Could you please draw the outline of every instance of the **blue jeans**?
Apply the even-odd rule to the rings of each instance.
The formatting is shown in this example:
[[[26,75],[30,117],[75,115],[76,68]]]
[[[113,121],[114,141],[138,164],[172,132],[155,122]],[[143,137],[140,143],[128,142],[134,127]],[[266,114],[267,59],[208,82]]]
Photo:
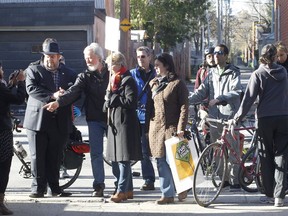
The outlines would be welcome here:
[[[133,187],[132,176],[131,166],[130,161],[121,161],[117,162],[112,162],[112,172],[114,176],[116,179],[116,181],[114,182],[116,189],[115,191],[120,192],[124,192],[133,191]]]
[[[93,184],[93,189],[97,189],[97,190],[101,188],[104,189],[105,187],[105,182],[104,184],[105,176],[104,170],[103,153],[103,137],[105,132],[106,134],[107,130],[107,125],[105,122],[95,121],[87,121],[89,133],[90,154],[91,160],[92,170],[94,179]]]
[[[141,124],[141,131],[142,133],[141,138],[141,142],[142,150],[143,160],[141,160],[141,167],[143,179],[145,180],[145,184],[154,184],[155,180],[155,174],[154,169],[152,163],[150,159],[149,145],[148,140],[145,133],[145,128],[144,124]]]
[[[175,195],[175,188],[172,173],[170,168],[166,160],[166,156],[165,156],[161,158],[156,158],[160,184],[160,189],[162,193],[162,197],[174,197]]]

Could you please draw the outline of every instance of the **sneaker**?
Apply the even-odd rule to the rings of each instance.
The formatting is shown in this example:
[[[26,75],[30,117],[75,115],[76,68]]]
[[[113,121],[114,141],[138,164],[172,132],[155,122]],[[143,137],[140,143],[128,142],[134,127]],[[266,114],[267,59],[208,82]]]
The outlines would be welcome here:
[[[284,199],[280,198],[275,198],[275,201],[274,206],[277,207],[283,207],[284,205]]]
[[[260,197],[260,202],[264,204],[274,204],[274,199],[275,198],[271,197],[263,196],[265,197]]]
[[[230,187],[229,191],[232,192],[237,192],[241,191],[241,187],[240,184],[236,184],[234,185],[230,185]]]
[[[98,189],[95,189],[93,193],[92,192],[92,197],[103,197],[104,195],[103,191],[105,190],[101,188]]]
[[[153,183],[147,184],[146,183],[140,187],[140,190],[146,191],[151,190],[155,190],[154,184]]]

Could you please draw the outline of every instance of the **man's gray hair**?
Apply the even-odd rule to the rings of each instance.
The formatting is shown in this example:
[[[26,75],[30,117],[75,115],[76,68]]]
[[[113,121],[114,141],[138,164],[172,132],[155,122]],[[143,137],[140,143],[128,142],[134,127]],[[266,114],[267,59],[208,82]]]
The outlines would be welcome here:
[[[145,46],[141,46],[137,48],[136,51],[136,52],[141,51],[142,51],[146,52],[147,56],[150,56],[151,52],[149,47]]]
[[[84,53],[90,50],[92,50],[96,55],[100,57],[101,61],[102,60],[104,59],[103,50],[98,43],[92,42],[94,43],[92,43],[85,48],[83,52]]]

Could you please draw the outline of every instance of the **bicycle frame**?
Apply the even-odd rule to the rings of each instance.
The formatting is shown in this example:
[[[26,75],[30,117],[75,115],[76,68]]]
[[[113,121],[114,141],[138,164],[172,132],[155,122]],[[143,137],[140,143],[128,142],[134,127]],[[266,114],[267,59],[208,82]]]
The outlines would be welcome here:
[[[228,122],[220,119],[206,118],[207,121],[211,123],[212,122],[219,123],[223,125],[223,129],[220,138],[216,142],[209,145],[204,149],[200,156],[194,172],[193,191],[194,197],[197,203],[201,206],[206,207],[212,203],[219,195],[224,184],[225,178],[225,174],[227,170],[227,161],[228,157],[227,154],[229,149],[229,153],[235,157],[235,161],[244,171],[246,168],[242,162],[240,155],[237,155],[235,150],[230,144],[227,136],[230,131],[228,128]],[[240,127],[235,129],[235,131],[252,130],[256,129],[253,127]],[[251,177],[252,175],[255,173],[251,173]]]
[[[233,155],[237,161],[238,164],[241,165],[241,162],[242,160],[239,155],[237,155],[234,149],[229,142],[226,137],[229,132],[227,125],[228,125],[228,122],[220,119],[206,118],[207,121],[210,122],[220,123],[224,125],[221,136],[217,141],[218,142],[223,144],[222,149],[221,147],[222,151],[221,156],[223,156],[223,151],[224,151],[226,147]],[[242,127],[234,128],[234,131],[242,131],[246,130],[247,131],[251,130],[255,130],[255,127],[248,127],[240,126]],[[234,136],[233,134],[230,135]]]

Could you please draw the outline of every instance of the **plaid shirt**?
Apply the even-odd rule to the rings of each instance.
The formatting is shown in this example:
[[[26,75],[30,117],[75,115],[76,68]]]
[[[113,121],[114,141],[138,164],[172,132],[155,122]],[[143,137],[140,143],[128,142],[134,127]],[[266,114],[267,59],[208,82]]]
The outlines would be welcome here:
[[[58,91],[59,87],[59,71],[58,70],[55,72],[51,72],[53,77],[54,83],[56,87],[56,91]]]

